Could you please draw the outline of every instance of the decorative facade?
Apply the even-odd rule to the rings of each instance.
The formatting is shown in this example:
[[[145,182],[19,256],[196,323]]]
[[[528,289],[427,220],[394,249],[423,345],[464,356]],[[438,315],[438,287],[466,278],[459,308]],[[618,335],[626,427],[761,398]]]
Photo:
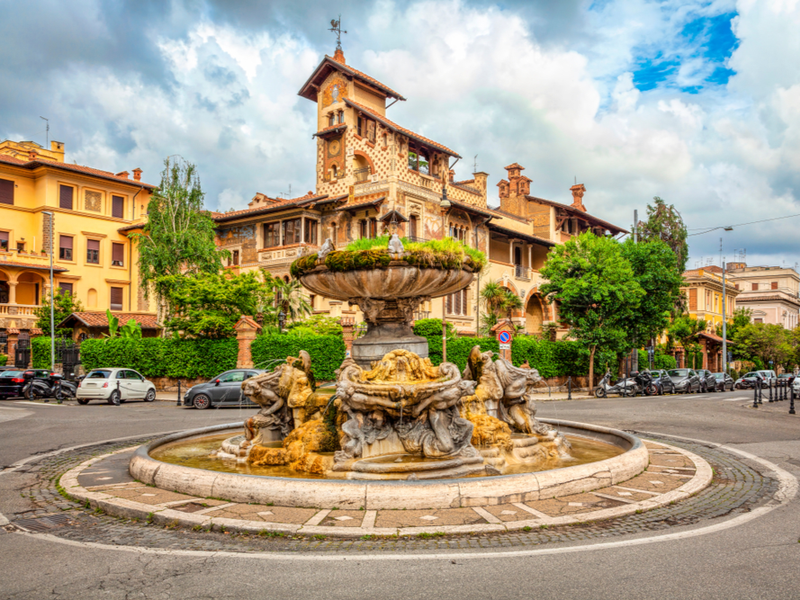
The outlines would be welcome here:
[[[755,266],[749,267],[744,263],[728,263],[726,266],[728,278],[739,292],[736,301],[736,308],[748,308],[752,310],[751,320],[756,323],[778,324],[787,329],[794,330],[800,322],[800,277],[794,269],[775,266]]]
[[[400,93],[347,64],[340,48],[332,57],[326,56],[299,90],[299,95],[317,104],[316,159],[316,190],[294,199],[272,198],[258,192],[245,210],[213,214],[218,227],[217,244],[233,253],[229,268],[245,270],[260,268],[287,279],[290,263],[305,252],[316,252],[327,237],[338,249],[359,238],[382,236],[393,220],[400,234],[416,240],[439,239],[450,236],[486,253],[491,265],[466,291],[422,304],[416,318],[437,317],[444,315],[462,334],[476,334],[478,327],[478,290],[488,281],[497,281],[520,296],[524,307],[514,319],[530,333],[539,333],[545,323],[558,321],[553,308],[545,303],[538,291],[543,279],[538,274],[549,248],[585,230],[614,235],[625,230],[588,214],[582,202],[585,186],[572,186],[573,204],[563,204],[530,196],[530,180],[521,174],[523,167],[515,163],[507,167],[508,179],[500,182],[500,208],[490,208],[487,203],[489,174],[477,171],[469,181],[455,181],[451,166],[460,156],[453,149],[399,125],[386,115],[393,102],[406,100]],[[361,320],[357,310],[341,303],[311,296],[314,312]]]

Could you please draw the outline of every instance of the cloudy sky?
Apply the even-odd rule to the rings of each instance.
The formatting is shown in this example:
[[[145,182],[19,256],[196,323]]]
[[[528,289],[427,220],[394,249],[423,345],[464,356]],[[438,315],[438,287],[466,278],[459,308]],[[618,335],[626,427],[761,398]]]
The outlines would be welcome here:
[[[490,172],[490,199],[509,162],[525,165],[535,195],[568,203],[574,178],[588,187],[584,202],[591,213],[626,227],[656,194],[678,207],[691,231],[691,262],[719,259],[720,236],[729,261],[737,249],[746,249],[748,264],[793,264],[800,259],[797,242],[800,217],[703,233],[707,228],[800,214],[800,0],[481,0],[343,2],[244,0],[29,0],[25,2],[0,1],[0,31],[6,58],[0,64],[0,139],[45,141],[43,116],[50,118],[51,138],[66,142],[68,161],[117,172],[141,166],[146,181],[158,184],[163,158],[177,153],[198,165],[209,209],[242,208],[255,193],[301,195],[314,187],[314,104],[296,94],[324,54],[336,48],[329,20],[342,13],[347,63],[377,78],[409,99],[390,108],[391,119],[454,149],[464,157],[456,167],[458,179],[470,178],[476,154],[478,169]]]

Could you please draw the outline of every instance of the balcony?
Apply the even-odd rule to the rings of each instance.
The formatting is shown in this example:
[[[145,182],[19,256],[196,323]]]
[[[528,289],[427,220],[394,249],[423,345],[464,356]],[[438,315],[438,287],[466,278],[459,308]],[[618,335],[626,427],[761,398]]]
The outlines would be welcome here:
[[[353,171],[353,176],[354,174],[356,184],[368,182],[370,181],[371,170],[368,166],[364,168],[360,168]]]
[[[0,269],[4,265],[16,267],[32,267],[38,270],[45,268],[49,269],[50,261],[49,255],[36,253],[9,251],[0,251]]]
[[[530,277],[531,271],[529,268],[522,265],[514,265],[514,273],[515,279],[522,281],[530,281]]]

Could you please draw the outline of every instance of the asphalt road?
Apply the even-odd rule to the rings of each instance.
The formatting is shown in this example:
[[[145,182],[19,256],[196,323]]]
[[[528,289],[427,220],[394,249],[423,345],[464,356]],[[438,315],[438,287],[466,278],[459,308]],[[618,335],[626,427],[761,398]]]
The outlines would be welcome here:
[[[439,556],[312,556],[282,557],[143,552],[62,544],[39,536],[0,533],[0,598],[236,598],[434,599],[455,598],[642,599],[697,598],[752,599],[800,597],[800,498],[788,503],[736,527],[655,543],[636,543],[664,533],[643,533],[582,546],[548,545],[532,551],[509,553],[504,547],[488,553]],[[744,391],[724,394],[539,403],[539,416],[595,423],[630,430],[658,432],[720,443],[758,455],[797,476],[800,472],[800,415],[788,416],[788,401],[751,409],[752,395]],[[219,409],[201,412],[164,403],[131,403],[118,407],[106,405],[35,405],[17,401],[0,401],[0,465],[9,465],[38,453],[102,440],[242,420],[253,410]],[[0,514],[18,512],[28,502],[19,492],[31,475],[22,470],[0,474]]]

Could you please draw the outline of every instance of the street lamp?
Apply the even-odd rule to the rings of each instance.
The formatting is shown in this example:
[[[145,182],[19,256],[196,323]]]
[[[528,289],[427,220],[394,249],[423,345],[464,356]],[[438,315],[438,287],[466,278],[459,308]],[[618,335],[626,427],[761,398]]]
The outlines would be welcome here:
[[[279,330],[282,334],[285,325],[286,317],[286,313],[282,310],[278,313]]]
[[[54,243],[53,239],[54,233],[54,213],[50,211],[43,211],[42,214],[50,217],[50,247],[49,251],[50,259],[50,316],[51,350],[51,372],[54,372],[55,368],[55,341],[54,318],[54,285],[53,262],[53,255]]]

